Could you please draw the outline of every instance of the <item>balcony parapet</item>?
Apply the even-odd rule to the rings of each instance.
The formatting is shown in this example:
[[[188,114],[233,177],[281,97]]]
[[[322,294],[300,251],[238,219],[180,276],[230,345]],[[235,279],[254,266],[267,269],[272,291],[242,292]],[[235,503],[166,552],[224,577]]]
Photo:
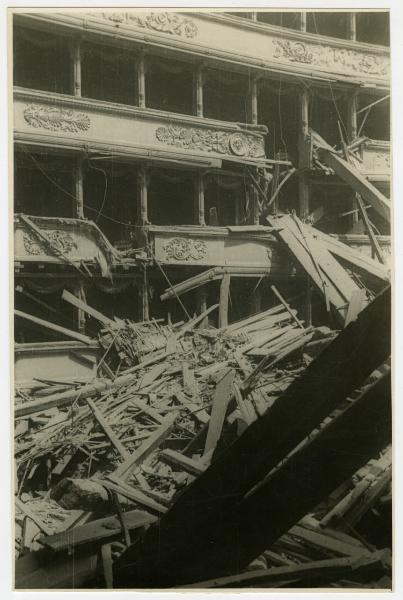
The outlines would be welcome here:
[[[180,226],[176,227],[150,226],[148,230],[154,257],[161,264],[173,266],[212,267],[231,267],[248,269],[251,276],[262,273],[288,277],[292,274],[292,267],[286,257],[282,252],[270,227],[256,226],[215,227],[205,226]]]
[[[102,34],[108,37],[119,35],[120,40],[131,41],[142,46],[146,45],[192,55],[213,62],[234,64],[243,67],[288,73],[292,75],[310,77],[321,79],[388,86],[390,74],[390,51],[384,47],[298,31],[212,12],[184,13],[167,11],[145,12],[131,10],[127,11],[91,11],[47,12],[24,15],[23,19],[37,20],[43,23],[81,30],[89,34]]]
[[[390,142],[368,139],[363,142],[360,148],[360,155],[361,161],[359,164],[359,170],[369,179],[375,181],[386,182],[390,181],[391,171],[391,151]]]
[[[28,226],[24,220],[24,215],[14,214],[14,258],[15,262],[28,263],[69,264],[73,263],[78,266],[83,262],[99,269],[106,275],[112,266],[120,262],[119,252],[113,247],[95,223],[91,221],[69,218],[43,217],[29,216],[29,222],[33,223],[34,227],[41,235],[37,234],[34,229]]]
[[[265,163],[264,134],[268,133],[265,126],[243,126],[239,124],[175,114],[165,112],[70,96],[16,88],[14,107],[14,141],[54,146],[69,149],[84,149],[88,152],[103,152],[109,154],[130,156],[135,158],[165,162],[179,163],[183,166],[220,167],[222,160],[258,165]]]

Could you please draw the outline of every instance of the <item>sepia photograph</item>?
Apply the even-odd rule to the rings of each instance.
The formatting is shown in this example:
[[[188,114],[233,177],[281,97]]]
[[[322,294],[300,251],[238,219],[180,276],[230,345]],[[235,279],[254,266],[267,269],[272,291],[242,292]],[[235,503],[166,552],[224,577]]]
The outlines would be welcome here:
[[[392,399],[391,380],[393,246],[392,231],[390,10],[383,8],[276,9],[259,7],[161,8],[107,6],[8,8],[11,173],[10,192],[12,367],[13,538],[11,542],[14,590],[84,590],[391,591],[393,587]]]

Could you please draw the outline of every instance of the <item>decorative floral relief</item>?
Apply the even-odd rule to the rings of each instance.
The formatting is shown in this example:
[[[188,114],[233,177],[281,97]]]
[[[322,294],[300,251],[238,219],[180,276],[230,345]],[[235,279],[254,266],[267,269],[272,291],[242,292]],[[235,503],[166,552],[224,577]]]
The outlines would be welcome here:
[[[263,137],[241,133],[232,133],[207,129],[168,125],[156,129],[156,138],[163,143],[185,149],[198,150],[205,152],[214,152],[220,154],[233,154],[240,157],[257,158],[265,156]]]
[[[63,131],[73,133],[77,133],[88,130],[90,126],[90,120],[88,115],[68,109],[43,105],[31,104],[24,109],[24,120],[31,126],[37,128],[41,127],[53,131]]]
[[[138,14],[127,12],[106,12],[98,13],[94,12],[89,14],[96,17],[100,16],[105,19],[113,22],[117,24],[123,23],[128,24],[132,22],[141,27],[174,35],[183,36],[188,38],[192,38],[196,37],[198,30],[196,25],[191,19],[183,17],[176,13],[170,12],[153,12],[145,14]]]
[[[381,56],[359,52],[345,48],[332,47],[328,46],[308,44],[300,41],[293,41],[281,39],[272,41],[275,47],[274,58],[285,58],[292,62],[296,62],[306,64],[323,67],[334,68],[340,68],[370,75],[378,75],[387,76],[389,73],[389,63],[388,59]]]
[[[77,249],[78,247],[71,234],[60,230],[53,230],[44,232],[50,243],[58,250],[64,254],[69,254],[73,249]],[[23,232],[23,241],[24,247],[28,254],[34,255],[47,254],[46,246],[45,243],[31,236],[28,232]]]
[[[167,259],[180,261],[201,260],[207,257],[207,248],[206,243],[202,240],[195,240],[183,238],[174,238],[164,245],[164,249],[166,254]]]

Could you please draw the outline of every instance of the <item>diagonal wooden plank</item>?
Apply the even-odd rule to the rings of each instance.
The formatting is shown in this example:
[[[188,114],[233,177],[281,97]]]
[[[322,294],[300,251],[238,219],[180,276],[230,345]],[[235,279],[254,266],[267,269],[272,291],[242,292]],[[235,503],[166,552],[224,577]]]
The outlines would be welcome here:
[[[206,442],[204,449],[204,454],[208,453],[209,451],[214,450],[221,435],[223,425],[228,404],[229,401],[233,394],[233,387],[232,387],[235,374],[233,369],[227,371],[223,378],[219,382],[214,393],[212,411],[210,419]]]

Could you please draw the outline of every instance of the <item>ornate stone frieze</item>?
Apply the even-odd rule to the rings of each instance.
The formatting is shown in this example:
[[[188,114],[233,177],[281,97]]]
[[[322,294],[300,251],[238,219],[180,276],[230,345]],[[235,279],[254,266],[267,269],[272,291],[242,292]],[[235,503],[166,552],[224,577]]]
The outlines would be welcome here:
[[[77,245],[70,233],[58,230],[44,232],[52,245],[65,255],[69,254],[73,249],[77,249]],[[23,242],[26,252],[31,255],[47,254],[48,252],[44,243],[34,236],[27,232],[23,232]]]
[[[234,133],[201,128],[168,125],[157,128],[156,133],[157,140],[163,143],[180,148],[192,150],[197,150],[205,152],[214,152],[220,154],[232,154],[239,157],[252,158],[257,158],[264,157],[265,153],[263,138],[259,136],[238,132]]]
[[[206,258],[207,254],[207,248],[206,243],[202,240],[195,240],[184,238],[173,238],[163,246],[166,254],[166,258],[170,260],[185,261],[197,261]]]
[[[172,12],[161,12],[139,13],[139,14],[127,12],[92,12],[91,15],[95,17],[101,17],[116,24],[133,24],[140,27],[161,32],[188,38],[192,38],[196,37],[198,30],[196,24],[189,18],[183,17],[176,13]]]
[[[88,130],[90,126],[90,118],[86,114],[63,108],[45,105],[31,104],[24,109],[24,120],[31,126],[37,128],[42,128],[54,131],[59,131],[73,133],[77,133]]]
[[[306,64],[334,70],[344,69],[367,75],[385,76],[389,75],[389,60],[385,57],[344,48],[310,44],[300,41],[294,41],[282,39],[273,40],[274,48],[274,59],[284,58],[291,62]]]

